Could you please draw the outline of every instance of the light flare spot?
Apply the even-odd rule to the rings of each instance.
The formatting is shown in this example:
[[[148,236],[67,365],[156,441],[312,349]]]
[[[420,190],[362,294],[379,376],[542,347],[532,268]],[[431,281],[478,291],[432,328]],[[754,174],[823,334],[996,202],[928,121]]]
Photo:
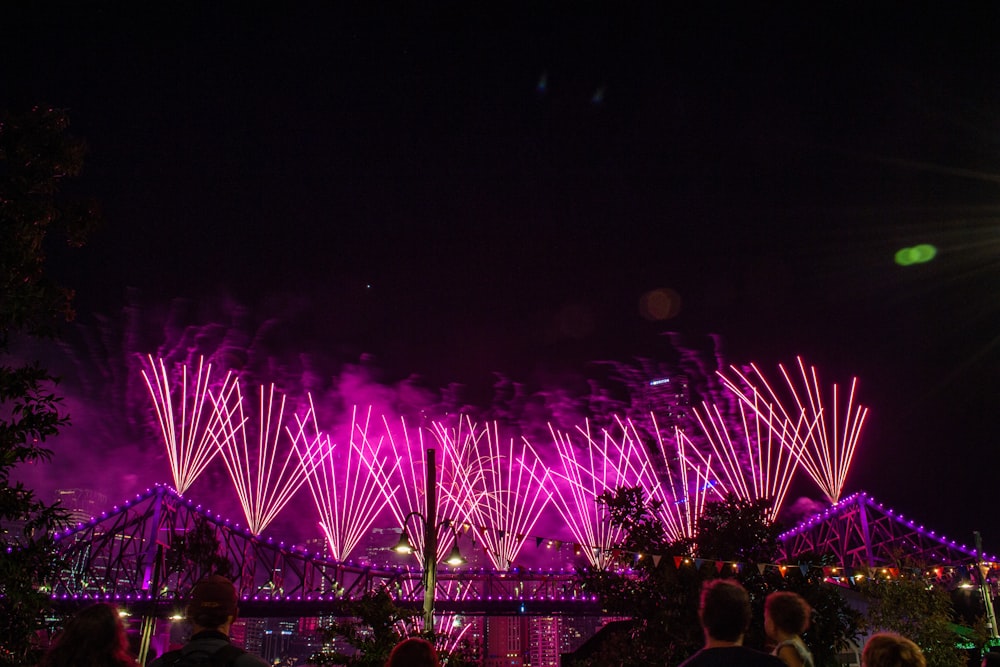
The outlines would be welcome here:
[[[671,288],[658,288],[646,292],[639,300],[639,314],[645,319],[652,321],[663,321],[677,316],[681,309],[681,296]]]
[[[895,264],[902,266],[907,266],[929,262],[935,258],[937,253],[937,248],[930,244],[920,244],[912,247],[902,248],[895,253]]]

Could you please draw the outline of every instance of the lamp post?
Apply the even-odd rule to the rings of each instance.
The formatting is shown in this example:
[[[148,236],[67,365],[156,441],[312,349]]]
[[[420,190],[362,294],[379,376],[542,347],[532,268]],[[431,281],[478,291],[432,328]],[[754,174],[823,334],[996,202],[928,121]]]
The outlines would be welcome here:
[[[411,511],[404,517],[400,541],[395,550],[401,553],[412,553],[413,549],[408,537],[406,525],[411,516],[418,516],[423,521],[423,566],[422,581],[424,588],[424,631],[432,633],[437,569],[437,553],[438,531],[445,527],[451,528],[455,542],[453,549],[446,562],[452,565],[459,565],[465,562],[460,553],[458,546],[458,535],[451,519],[444,519],[441,523],[437,523],[436,467],[434,449],[426,449],[426,487],[425,491],[426,501],[425,513]]]

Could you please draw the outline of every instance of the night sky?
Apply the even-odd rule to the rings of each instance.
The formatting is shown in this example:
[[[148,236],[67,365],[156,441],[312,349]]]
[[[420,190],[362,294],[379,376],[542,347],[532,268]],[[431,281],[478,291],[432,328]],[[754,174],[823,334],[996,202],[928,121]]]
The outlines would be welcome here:
[[[417,372],[433,387],[453,381],[489,386],[495,370],[526,382],[603,360],[663,355],[667,331],[695,340],[718,333],[733,364],[755,361],[768,371],[801,355],[830,383],[860,379],[859,401],[872,409],[847,489],[863,490],[950,537],[971,543],[971,530],[982,530],[987,551],[1000,551],[1000,530],[994,513],[1000,317],[996,302],[1000,105],[998,12],[900,4],[894,9],[838,5],[796,14],[715,6],[692,13],[655,2],[584,11],[574,4],[485,11],[475,2],[430,10],[304,2],[265,11],[234,3],[16,2],[0,19],[0,108],[16,111],[44,103],[69,109],[73,131],[90,145],[84,176],[67,187],[101,200],[107,224],[80,253],[53,252],[53,271],[77,290],[80,325],[116,321],[127,302],[153,315],[179,296],[208,321],[215,303],[240,303],[262,321],[275,316],[295,323],[275,345],[347,359],[373,355],[386,383]],[[667,321],[641,318],[638,299],[653,288],[672,288],[681,298],[680,312]],[[938,247],[933,262],[903,268],[892,261],[897,249],[921,243]]]

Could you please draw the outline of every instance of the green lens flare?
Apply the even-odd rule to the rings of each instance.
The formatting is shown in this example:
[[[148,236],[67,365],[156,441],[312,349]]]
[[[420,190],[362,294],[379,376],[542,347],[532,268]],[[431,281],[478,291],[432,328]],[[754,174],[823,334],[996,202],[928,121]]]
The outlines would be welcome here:
[[[936,247],[930,244],[920,244],[915,246],[903,248],[899,250],[895,253],[895,263],[901,266],[907,266],[929,262],[936,257],[937,251]]]

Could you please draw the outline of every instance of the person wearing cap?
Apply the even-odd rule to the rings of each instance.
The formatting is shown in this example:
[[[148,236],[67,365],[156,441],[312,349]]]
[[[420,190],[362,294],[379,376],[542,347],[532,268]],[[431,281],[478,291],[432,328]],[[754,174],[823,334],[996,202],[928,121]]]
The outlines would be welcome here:
[[[222,665],[234,667],[264,667],[268,664],[260,658],[231,644],[229,638],[230,628],[238,613],[237,592],[231,581],[219,575],[212,575],[195,584],[191,592],[186,616],[192,627],[191,639],[181,649],[169,651],[150,663],[149,667],[166,667],[203,664]]]

